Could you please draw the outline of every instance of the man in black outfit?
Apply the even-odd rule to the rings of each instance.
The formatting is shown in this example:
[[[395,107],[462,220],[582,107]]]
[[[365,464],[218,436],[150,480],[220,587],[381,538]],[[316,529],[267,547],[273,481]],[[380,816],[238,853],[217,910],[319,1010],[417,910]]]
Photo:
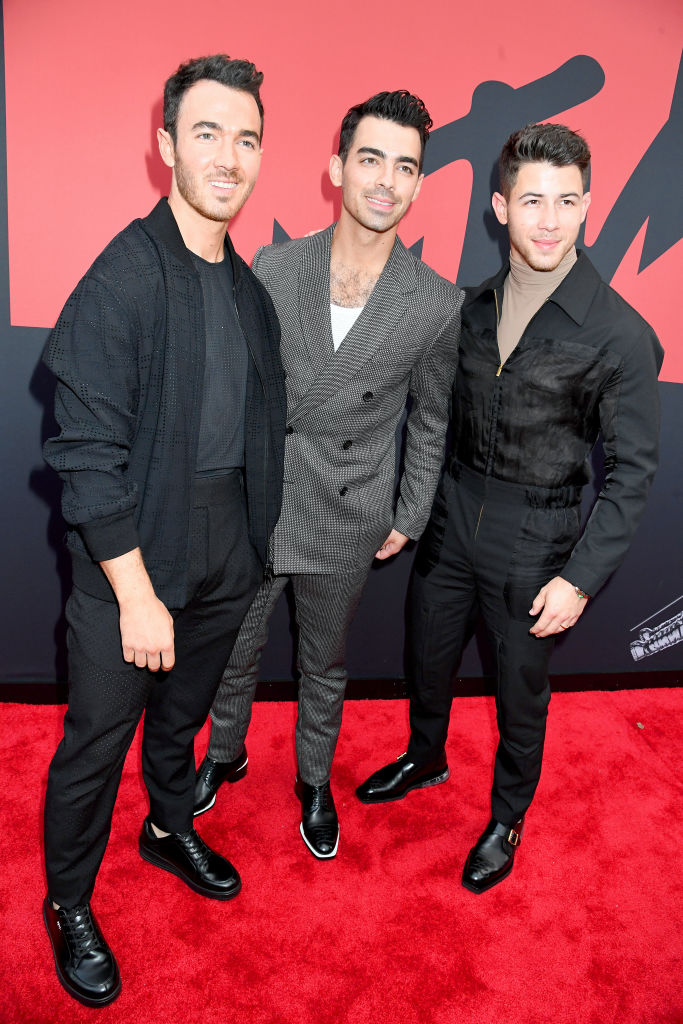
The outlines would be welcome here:
[[[589,148],[582,138],[561,125],[530,125],[509,137],[500,156],[500,192],[493,195],[493,210],[510,235],[510,261],[494,277],[466,293],[452,407],[453,454],[437,492],[431,518],[418,550],[410,597],[411,735],[407,753],[371,776],[356,792],[365,804],[401,799],[410,790],[436,785],[448,779],[445,745],[451,705],[451,684],[476,608],[482,612],[489,634],[497,671],[496,700],[499,735],[491,800],[492,818],[467,858],[461,882],[471,892],[482,893],[508,876],[540,774],[550,690],[547,669],[556,634],[573,626],[593,596],[622,561],[641,517],[657,462],[659,409],[657,379],[663,353],[651,327],[602,280],[584,253],[573,246],[588,209]],[[588,456],[599,434],[603,437],[606,478],[583,535],[579,538],[579,505]]]
[[[57,378],[55,413],[61,432],[45,444],[45,458],[63,477],[63,512],[68,524],[74,586],[67,605],[69,656],[69,703],[63,737],[50,767],[45,809],[45,846],[48,892],[43,909],[60,983],[78,1000],[95,1008],[111,1002],[120,992],[119,968],[90,910],[90,899],[107,841],[124,759],[144,710],[143,773],[151,805],[138,843],[141,856],[209,898],[227,900],[238,894],[242,885],[234,866],[204,843],[193,828],[194,736],[204,723],[244,614],[263,578],[267,544],[280,508],[285,402],[277,317],[267,292],[235,252],[225,228],[250,195],[260,169],[263,110],[258,92],[263,76],[248,62],[219,55],[183,64],[165,85],[164,128],[158,134],[161,157],[173,172],[170,192],[145,219],[134,221],[106,247],[74,291],[48,341],[44,359]]]

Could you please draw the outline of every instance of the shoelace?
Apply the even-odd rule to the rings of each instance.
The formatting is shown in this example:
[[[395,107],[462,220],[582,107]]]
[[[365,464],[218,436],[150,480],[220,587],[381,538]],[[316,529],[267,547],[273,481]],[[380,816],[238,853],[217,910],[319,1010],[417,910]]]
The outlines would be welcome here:
[[[77,957],[82,957],[91,949],[100,945],[100,941],[88,904],[69,909],[60,909],[59,917],[67,942]]]
[[[177,838],[183,847],[190,860],[198,867],[203,870],[207,868],[209,858],[212,852],[196,831],[192,829],[187,832],[177,834]]]
[[[219,764],[216,762],[211,762],[205,769],[203,776],[204,781],[208,786],[212,786],[214,777],[219,773]]]
[[[318,811],[316,810],[330,811],[332,810],[331,799],[331,792],[329,786],[323,786],[315,789],[311,810]]]
[[[203,780],[207,786],[212,787],[214,776],[220,774],[224,766],[221,763],[209,760],[209,762],[204,769],[202,776]]]

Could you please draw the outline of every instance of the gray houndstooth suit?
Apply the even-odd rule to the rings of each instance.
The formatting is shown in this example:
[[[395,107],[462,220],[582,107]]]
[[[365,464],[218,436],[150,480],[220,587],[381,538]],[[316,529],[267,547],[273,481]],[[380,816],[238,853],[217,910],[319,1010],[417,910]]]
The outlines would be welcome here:
[[[268,618],[289,579],[293,586],[299,635],[298,658],[300,681],[296,745],[300,776],[310,785],[322,785],[328,780],[340,726],[346,677],[345,662],[346,636],[375,554],[393,528],[411,538],[419,537],[427,522],[441,466],[460,326],[461,291],[409,254],[398,238],[364,310],[335,353],[331,328],[329,278],[333,226],[315,236],[259,249],[252,268],[271,293],[282,325],[281,353],[286,374],[288,415],[282,512],[272,539],[273,576],[265,580],[244,621],[213,706],[209,757],[228,762],[240,754],[249,724],[261,650],[266,643]],[[409,394],[411,401],[399,497],[394,511],[396,432]]]

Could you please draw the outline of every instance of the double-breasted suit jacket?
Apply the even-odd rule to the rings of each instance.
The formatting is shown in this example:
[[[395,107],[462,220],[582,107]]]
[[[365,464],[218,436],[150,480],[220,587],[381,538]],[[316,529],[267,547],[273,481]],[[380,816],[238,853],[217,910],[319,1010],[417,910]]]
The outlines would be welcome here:
[[[282,326],[281,354],[286,376],[288,413],[282,512],[271,543],[275,574],[349,572],[367,566],[392,529],[417,539],[426,526],[441,466],[459,334],[462,291],[413,257],[397,237],[385,267],[362,313],[335,353],[331,327],[329,277],[333,226],[317,235],[259,249],[252,267],[272,295]],[[399,494],[394,508],[397,429],[409,395],[411,400]]]

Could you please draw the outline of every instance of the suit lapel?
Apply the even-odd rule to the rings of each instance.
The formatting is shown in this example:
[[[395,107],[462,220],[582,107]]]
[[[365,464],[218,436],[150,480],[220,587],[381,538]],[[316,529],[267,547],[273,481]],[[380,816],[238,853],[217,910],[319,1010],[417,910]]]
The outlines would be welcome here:
[[[299,311],[301,330],[306,343],[310,361],[317,378],[334,354],[334,348],[331,329],[329,271],[330,265],[331,241],[334,225],[313,236],[308,244],[303,247],[299,276]]]
[[[325,241],[326,269],[322,276],[318,267],[318,277],[324,277],[324,283],[305,280],[312,273],[312,263],[302,264],[302,275],[300,281],[300,305],[302,316],[302,328],[306,335],[312,362],[320,370],[311,388],[290,411],[289,422],[298,419],[325,402],[344,386],[372,356],[401,319],[416,285],[414,262],[397,236],[388,261],[362,313],[335,353],[331,336],[329,282],[330,245],[332,229],[327,229]],[[317,345],[323,356],[311,352],[316,340],[306,331],[304,316],[310,325],[316,324],[319,331]],[[324,346],[329,338],[330,357],[324,357]],[[315,293],[317,297],[317,310],[312,308],[311,296]],[[307,303],[304,311],[304,294]],[[320,254],[322,245],[316,250]]]

